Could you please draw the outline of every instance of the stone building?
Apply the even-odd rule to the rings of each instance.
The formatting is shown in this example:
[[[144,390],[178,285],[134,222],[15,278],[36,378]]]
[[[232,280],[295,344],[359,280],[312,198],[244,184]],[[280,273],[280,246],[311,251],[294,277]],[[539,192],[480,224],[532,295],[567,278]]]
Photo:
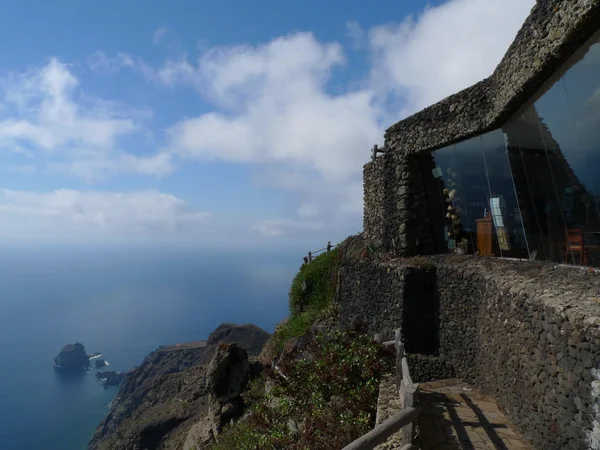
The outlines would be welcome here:
[[[373,244],[402,256],[450,252],[525,259],[542,260],[600,267],[600,0],[539,0],[504,57],[490,77],[391,126],[385,133],[385,147],[364,168],[364,236]]]
[[[385,133],[385,144],[364,167],[364,203],[363,238],[369,251],[345,262],[339,274],[339,309],[344,322],[363,321],[370,332],[391,335],[391,330],[400,328],[417,382],[457,376],[494,398],[534,448],[563,450],[600,449],[600,271],[575,269],[568,264],[600,267],[600,0],[538,0],[503,59],[490,77],[391,126]]]

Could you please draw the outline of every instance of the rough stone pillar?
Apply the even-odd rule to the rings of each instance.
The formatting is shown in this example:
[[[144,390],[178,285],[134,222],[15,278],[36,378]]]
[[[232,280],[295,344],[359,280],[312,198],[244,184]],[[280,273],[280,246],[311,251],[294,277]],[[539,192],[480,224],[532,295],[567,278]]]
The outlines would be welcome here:
[[[363,221],[364,235],[366,240],[384,250],[395,250],[398,256],[409,256],[435,253],[436,248],[428,204],[427,184],[424,176],[431,171],[427,158],[432,159],[429,154],[417,156],[396,152],[392,152],[380,157],[364,166],[364,216]]]
[[[391,154],[385,154],[372,162],[367,163],[364,167],[363,174],[364,203],[363,216],[363,231],[366,240],[372,244],[386,250],[393,248],[394,243],[393,222],[395,211],[397,207],[396,194],[394,188],[396,184],[396,176],[395,157]]]

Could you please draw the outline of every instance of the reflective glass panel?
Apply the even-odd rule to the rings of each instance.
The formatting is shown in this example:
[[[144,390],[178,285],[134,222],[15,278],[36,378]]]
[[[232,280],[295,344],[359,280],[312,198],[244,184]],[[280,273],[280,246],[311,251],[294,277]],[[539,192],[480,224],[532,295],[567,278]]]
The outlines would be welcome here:
[[[435,202],[439,207],[435,223],[441,223],[438,218],[443,218],[444,228],[448,251],[459,253],[475,253],[485,256],[528,257],[526,237],[523,228],[502,132],[498,130],[433,152],[436,166],[431,174],[438,180],[438,194],[441,200]]]
[[[521,112],[503,127],[506,136],[510,162],[532,257],[565,263],[600,266],[600,51],[600,43],[594,41],[574,56],[568,69],[559,73],[546,89],[535,96],[535,102],[525,106]]]

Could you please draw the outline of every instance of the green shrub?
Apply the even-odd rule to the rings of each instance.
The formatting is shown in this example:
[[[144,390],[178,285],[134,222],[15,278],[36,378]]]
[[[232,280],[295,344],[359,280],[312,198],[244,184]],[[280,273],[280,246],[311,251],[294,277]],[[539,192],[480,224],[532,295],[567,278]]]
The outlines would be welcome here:
[[[316,308],[312,308],[301,313],[290,316],[284,324],[278,328],[272,337],[276,353],[281,353],[286,342],[291,339],[300,337],[306,334],[319,316],[320,316],[320,311]]]
[[[255,402],[249,415],[231,426],[225,428],[219,438],[219,443],[212,446],[212,450],[226,450],[233,449],[252,450],[259,449],[322,450],[343,447],[370,430],[373,426],[380,376],[392,369],[393,357],[368,336],[352,332],[332,332],[309,335],[303,351],[313,357],[294,360],[285,360],[280,364],[286,379],[268,372],[272,378],[273,387],[268,394],[254,395]]]
[[[325,252],[316,257],[310,264],[304,264],[292,282],[289,299],[289,308],[292,315],[311,309],[315,309],[320,310],[326,307],[334,296],[337,282],[337,275],[341,261],[341,255],[339,247],[327,252]],[[307,285],[307,290],[303,291],[303,284]]]
[[[341,262],[341,244],[334,249],[318,256],[309,264],[303,264],[298,273],[293,280],[290,290],[289,299],[290,314],[286,321],[280,324],[276,329],[271,339],[276,353],[280,353],[286,342],[291,339],[303,336],[312,326],[317,319],[325,314],[331,305],[337,286],[337,277]],[[303,286],[307,287],[306,291]]]

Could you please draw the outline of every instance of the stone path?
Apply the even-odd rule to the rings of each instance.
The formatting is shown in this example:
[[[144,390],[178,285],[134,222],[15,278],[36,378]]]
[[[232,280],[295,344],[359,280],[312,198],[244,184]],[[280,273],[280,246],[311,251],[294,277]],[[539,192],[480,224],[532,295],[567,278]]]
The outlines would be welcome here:
[[[492,398],[482,395],[458,378],[419,384],[419,401],[421,412],[418,422],[418,439],[417,446],[422,450],[489,450],[528,450],[532,448],[517,433]],[[378,425],[401,409],[399,397],[395,394],[394,377],[390,375],[382,378],[378,400],[376,424]],[[375,450],[394,450],[401,449],[402,436],[400,432],[393,436],[385,443],[378,446]]]
[[[456,379],[450,379],[434,382],[419,384],[421,412],[419,419],[420,449],[425,450],[433,449],[448,450],[494,449],[499,450],[523,450],[532,448],[518,434],[492,398],[482,395],[465,383]]]

